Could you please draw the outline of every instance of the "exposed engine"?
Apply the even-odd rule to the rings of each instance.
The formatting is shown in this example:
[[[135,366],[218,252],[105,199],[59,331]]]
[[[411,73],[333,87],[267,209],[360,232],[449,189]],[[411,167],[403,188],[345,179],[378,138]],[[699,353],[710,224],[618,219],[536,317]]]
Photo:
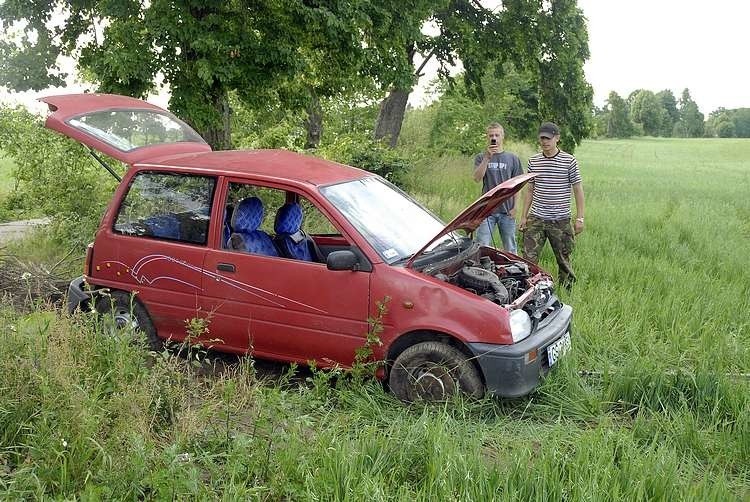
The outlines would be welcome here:
[[[507,264],[496,264],[488,256],[483,256],[478,263],[473,260],[466,260],[458,271],[449,276],[443,273],[437,273],[435,277],[463,288],[498,304],[503,305],[513,302],[531,286],[527,283],[530,273],[527,264],[523,262],[511,262]]]

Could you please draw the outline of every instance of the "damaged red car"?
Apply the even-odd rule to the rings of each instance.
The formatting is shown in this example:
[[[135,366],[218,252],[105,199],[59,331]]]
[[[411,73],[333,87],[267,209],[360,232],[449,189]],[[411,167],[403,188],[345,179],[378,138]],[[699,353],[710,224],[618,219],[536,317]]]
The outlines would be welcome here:
[[[207,318],[211,331],[197,341],[217,350],[280,361],[316,364],[320,367],[352,367],[356,351],[366,343],[371,318],[379,317],[382,329],[372,358],[383,363],[377,375],[403,401],[443,400],[457,393],[514,397],[530,393],[570,347],[572,308],[558,300],[550,275],[521,257],[474,242],[472,232],[496,206],[519,191],[534,175],[517,176],[486,193],[447,225],[393,184],[369,172],[318,158],[280,150],[213,151],[195,131],[169,112],[141,100],[116,95],[84,94],[42,98],[51,110],[45,125],[87,146],[104,166],[100,152],[129,166],[87,250],[84,275],[72,281],[69,288],[69,309],[88,308],[113,315],[118,326],[132,326],[143,332],[151,348],[158,350],[165,340],[185,340],[187,319]]]

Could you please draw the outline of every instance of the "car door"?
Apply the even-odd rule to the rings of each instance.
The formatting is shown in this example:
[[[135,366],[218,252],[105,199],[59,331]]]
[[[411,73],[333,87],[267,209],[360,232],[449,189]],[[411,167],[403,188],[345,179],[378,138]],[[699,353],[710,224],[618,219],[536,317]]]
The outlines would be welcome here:
[[[106,215],[99,230],[93,250],[89,281],[94,285],[135,292],[148,311],[160,336],[164,338],[184,339],[186,320],[200,316],[199,306],[204,279],[203,266],[209,235],[209,216],[217,180],[215,177],[178,172],[164,172],[156,170],[138,170],[125,179],[126,186],[119,192],[122,198],[112,211]]]
[[[238,350],[249,350],[263,357],[304,362],[315,360],[320,366],[351,365],[356,349],[364,345],[368,328],[368,316],[370,273],[365,271],[331,271],[320,261],[307,261],[229,249],[218,237],[206,256],[205,269],[215,280],[205,281],[203,309],[211,319],[211,333],[217,343]],[[261,227],[273,235],[274,216],[279,207],[292,197],[305,198],[287,189],[258,186],[236,181],[228,185],[226,203],[231,207],[250,196],[263,199],[265,212]],[[350,248],[350,243],[328,219],[332,235],[327,236],[328,242],[338,242],[338,249]],[[306,220],[321,223],[321,218],[328,218],[322,213],[310,214],[317,207],[305,201]]]

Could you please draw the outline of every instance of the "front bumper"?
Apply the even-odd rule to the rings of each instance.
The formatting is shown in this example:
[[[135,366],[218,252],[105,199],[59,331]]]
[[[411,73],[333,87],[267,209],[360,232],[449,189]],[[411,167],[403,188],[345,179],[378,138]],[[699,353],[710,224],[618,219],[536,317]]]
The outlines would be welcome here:
[[[67,299],[68,312],[71,314],[79,309],[83,310],[90,304],[92,296],[87,290],[84,278],[83,276],[79,276],[69,284]]]
[[[539,383],[543,375],[549,371],[547,352],[547,347],[559,339],[567,332],[571,331],[572,307],[564,304],[561,309],[544,319],[535,332],[523,341],[512,345],[502,345],[479,343],[472,343],[466,344],[475,356],[484,374],[487,391],[492,394],[503,397],[518,397],[530,393]],[[527,361],[527,354],[536,350],[536,358],[531,361]]]

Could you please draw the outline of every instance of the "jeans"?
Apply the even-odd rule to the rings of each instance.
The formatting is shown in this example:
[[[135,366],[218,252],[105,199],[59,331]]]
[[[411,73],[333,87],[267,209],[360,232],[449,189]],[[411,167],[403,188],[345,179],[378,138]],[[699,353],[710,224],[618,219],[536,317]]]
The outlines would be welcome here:
[[[516,223],[514,218],[506,214],[493,214],[481,223],[476,232],[476,240],[482,244],[489,246],[492,240],[492,232],[495,226],[497,226],[501,237],[504,249],[514,254],[517,254],[516,232]]]

